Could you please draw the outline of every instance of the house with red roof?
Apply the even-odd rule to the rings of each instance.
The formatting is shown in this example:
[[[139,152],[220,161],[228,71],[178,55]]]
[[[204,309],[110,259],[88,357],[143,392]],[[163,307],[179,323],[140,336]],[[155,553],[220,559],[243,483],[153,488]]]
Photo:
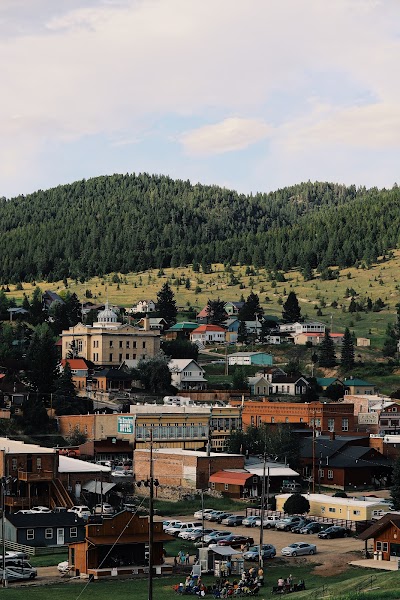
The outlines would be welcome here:
[[[89,373],[89,368],[86,360],[82,358],[73,358],[69,359],[61,359],[60,364],[62,371],[65,367],[66,363],[68,363],[71,370],[72,376],[72,380],[77,390],[86,390],[87,384],[87,380]]]
[[[310,342],[313,345],[317,345],[321,344],[324,338],[324,333],[320,332],[304,332],[300,333],[296,333],[292,334],[292,336],[296,345],[305,345]],[[330,337],[335,345],[339,345],[342,344],[344,334],[340,333],[329,333]]]
[[[190,334],[190,339],[192,343],[206,344],[215,343],[225,343],[225,329],[217,325],[207,324],[201,325]]]

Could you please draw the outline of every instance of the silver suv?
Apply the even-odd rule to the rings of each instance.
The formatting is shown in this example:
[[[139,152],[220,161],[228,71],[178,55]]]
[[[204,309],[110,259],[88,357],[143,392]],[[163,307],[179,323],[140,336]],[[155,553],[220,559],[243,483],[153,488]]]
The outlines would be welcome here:
[[[279,530],[288,531],[293,527],[297,525],[301,520],[302,522],[302,517],[298,516],[291,516],[293,517],[288,517],[284,518],[281,520],[276,522],[275,526],[276,530]]]

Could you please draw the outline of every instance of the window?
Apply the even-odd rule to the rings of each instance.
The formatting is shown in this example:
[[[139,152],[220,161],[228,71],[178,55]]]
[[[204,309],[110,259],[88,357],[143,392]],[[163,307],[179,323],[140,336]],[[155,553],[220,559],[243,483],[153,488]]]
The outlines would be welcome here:
[[[16,470],[17,468],[17,460],[16,458],[12,458],[12,464],[11,466],[12,470]]]
[[[46,528],[45,531],[45,539],[52,539],[53,537],[53,532],[52,528]]]
[[[254,426],[255,424],[255,417],[253,416],[251,416],[251,426]]]
[[[27,529],[27,540],[34,540],[35,538],[35,534],[34,529]]]
[[[336,512],[336,508],[332,507],[328,507],[330,508],[328,509],[329,513],[334,513]]]
[[[328,479],[333,479],[333,470],[328,470]]]
[[[323,479],[324,477],[324,470],[322,469],[320,469],[318,473],[319,478]]]
[[[215,484],[216,483],[212,482],[209,484],[211,485],[211,489],[215,489]]]
[[[123,347],[123,343],[121,339],[119,342],[119,348],[122,348]]]
[[[335,428],[335,419],[333,418],[329,418],[328,421],[328,431],[333,432]]]
[[[112,362],[113,360],[113,353],[110,353],[109,356],[109,362]]]
[[[132,359],[136,359],[136,353],[133,353],[132,355]]]
[[[349,419],[347,418],[342,418],[342,431],[348,431],[349,427]]]
[[[224,488],[226,492],[227,491],[229,490],[229,484],[224,484]]]
[[[129,359],[130,354],[128,353],[126,353],[126,360],[130,360]]]
[[[119,357],[119,362],[122,362],[122,358],[123,356],[120,352]]]
[[[388,542],[383,542],[377,541],[376,544],[376,549],[377,551],[388,552]]]
[[[271,417],[271,423],[275,423],[275,418],[273,417]]]
[[[144,340],[142,343],[142,348],[145,349],[146,347],[146,343]]]
[[[41,470],[42,466],[42,461],[41,457],[38,457],[36,460],[36,464],[37,470]]]
[[[285,423],[289,423],[289,417],[285,417]]]
[[[254,484],[257,484],[258,482],[258,478],[257,476],[253,476],[252,480]]]
[[[137,348],[137,342],[135,341],[133,341],[133,348]]]
[[[130,348],[130,342],[128,341],[126,341],[126,348]],[[135,345],[134,346],[135,348]]]
[[[301,423],[305,422],[303,421],[303,417],[300,417],[299,422],[300,420],[300,424]]]
[[[78,535],[77,527],[71,527],[70,530],[70,537],[72,538],[76,538]]]
[[[353,515],[358,516],[362,513],[361,512],[360,510],[353,510]]]
[[[325,506],[321,506],[321,512],[322,514],[325,513]]]
[[[109,347],[112,348],[113,348],[113,340],[110,340],[109,343]]]
[[[82,340],[78,339],[77,342],[77,350],[78,352],[82,352],[83,348],[83,344]]]

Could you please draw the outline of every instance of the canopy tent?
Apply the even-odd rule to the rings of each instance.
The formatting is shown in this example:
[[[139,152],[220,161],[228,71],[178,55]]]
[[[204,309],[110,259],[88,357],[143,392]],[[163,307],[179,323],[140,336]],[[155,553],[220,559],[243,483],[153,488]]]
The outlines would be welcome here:
[[[214,544],[210,545],[209,545],[208,549],[213,551],[213,552],[222,556],[242,555],[243,553],[235,549],[230,546],[221,546]]]
[[[106,494],[117,484],[111,483],[91,480],[82,486],[82,489],[88,492],[100,495]]]

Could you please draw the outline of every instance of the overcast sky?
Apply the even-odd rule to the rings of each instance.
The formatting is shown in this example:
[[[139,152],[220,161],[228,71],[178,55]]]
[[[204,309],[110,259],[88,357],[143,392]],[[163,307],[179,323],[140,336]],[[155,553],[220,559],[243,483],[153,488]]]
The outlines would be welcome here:
[[[222,185],[245,192],[268,191],[301,181],[314,180],[383,187],[400,181],[400,0],[0,0],[0,133],[0,195],[8,197],[99,175],[143,171],[199,182]]]

